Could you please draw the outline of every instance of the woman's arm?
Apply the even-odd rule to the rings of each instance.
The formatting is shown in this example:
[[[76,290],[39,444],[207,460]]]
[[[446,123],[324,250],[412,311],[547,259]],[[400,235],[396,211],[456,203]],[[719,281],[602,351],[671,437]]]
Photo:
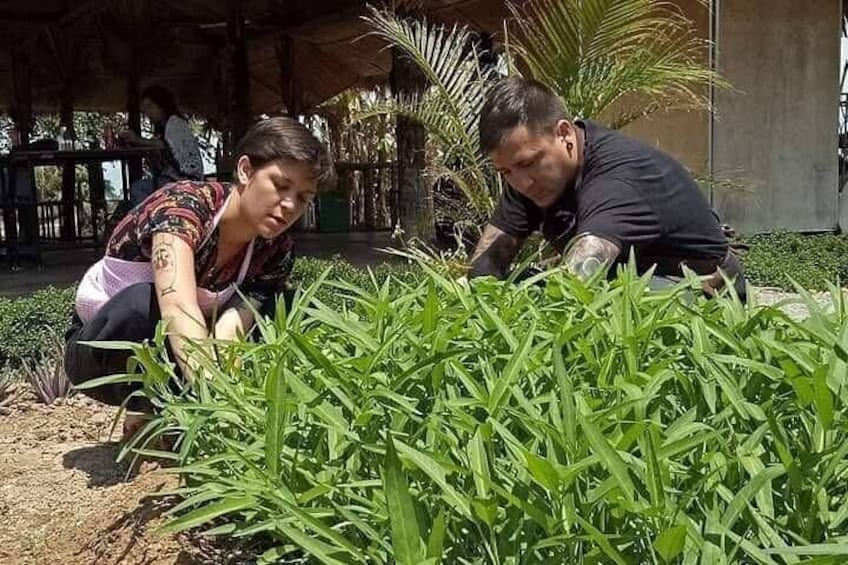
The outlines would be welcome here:
[[[250,330],[254,323],[254,310],[262,316],[273,316],[276,309],[277,297],[283,293],[293,268],[295,257],[293,239],[284,235],[277,244],[273,254],[268,260],[262,272],[251,277],[240,286],[240,294],[236,293],[225,306],[215,326],[215,338],[220,339],[233,339],[240,333],[245,333]]]
[[[198,143],[192,132],[188,121],[178,116],[172,116],[168,119],[164,132],[164,144],[168,148],[180,174],[189,179],[201,179],[203,175],[203,164]]]
[[[147,139],[142,137],[132,130],[124,130],[119,134],[119,138],[126,144],[137,147],[145,147],[157,149],[165,149],[167,144],[161,139],[155,138]]]
[[[194,371],[194,366],[188,362],[185,355],[184,338],[195,340],[208,338],[208,329],[197,299],[194,250],[184,240],[170,233],[160,233],[153,234],[152,243],[152,264],[156,294],[162,318],[166,323],[170,342],[178,364],[187,378],[192,378]]]

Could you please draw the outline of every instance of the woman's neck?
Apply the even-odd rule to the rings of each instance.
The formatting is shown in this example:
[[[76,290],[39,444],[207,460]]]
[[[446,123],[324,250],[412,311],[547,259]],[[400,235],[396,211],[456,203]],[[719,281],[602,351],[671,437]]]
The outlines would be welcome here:
[[[220,231],[219,242],[228,245],[241,245],[246,244],[255,238],[257,234],[249,226],[249,222],[246,222],[241,216],[241,208],[240,203],[241,191],[238,186],[234,185],[227,200],[225,209],[220,222]]]

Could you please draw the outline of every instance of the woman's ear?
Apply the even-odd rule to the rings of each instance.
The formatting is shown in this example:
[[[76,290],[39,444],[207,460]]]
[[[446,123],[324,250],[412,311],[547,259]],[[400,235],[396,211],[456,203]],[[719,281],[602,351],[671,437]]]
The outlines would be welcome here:
[[[239,157],[236,166],[237,177],[239,185],[246,185],[253,173],[252,165],[249,156],[243,155]]]

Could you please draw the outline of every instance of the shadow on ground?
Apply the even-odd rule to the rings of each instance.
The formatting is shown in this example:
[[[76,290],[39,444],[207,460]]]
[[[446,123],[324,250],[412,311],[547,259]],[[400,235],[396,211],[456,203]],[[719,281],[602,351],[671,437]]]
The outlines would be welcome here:
[[[109,442],[78,448],[63,454],[63,467],[70,469],[75,469],[85,472],[88,477],[88,487],[94,487],[99,488],[113,486],[131,478],[128,474],[129,466],[127,462],[117,463],[116,459],[121,448],[119,442]]]

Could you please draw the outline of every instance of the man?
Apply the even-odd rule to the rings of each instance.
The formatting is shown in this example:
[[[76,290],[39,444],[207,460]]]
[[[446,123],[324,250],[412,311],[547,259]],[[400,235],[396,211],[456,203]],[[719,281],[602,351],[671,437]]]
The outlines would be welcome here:
[[[719,269],[734,281],[737,292],[744,301],[745,283],[741,264],[733,254],[716,215],[687,170],[670,156],[637,140],[587,120],[570,121],[560,100],[540,82],[510,76],[492,88],[482,110],[479,125],[482,148],[508,183],[495,212],[485,229],[472,257],[471,276],[492,275],[503,278],[525,239],[538,228],[545,239],[564,255],[564,264],[583,280],[600,270],[628,260],[633,249],[640,274],[656,264],[654,286],[667,285],[683,276],[683,265],[700,275],[705,275],[704,291],[713,296],[724,284]]]

